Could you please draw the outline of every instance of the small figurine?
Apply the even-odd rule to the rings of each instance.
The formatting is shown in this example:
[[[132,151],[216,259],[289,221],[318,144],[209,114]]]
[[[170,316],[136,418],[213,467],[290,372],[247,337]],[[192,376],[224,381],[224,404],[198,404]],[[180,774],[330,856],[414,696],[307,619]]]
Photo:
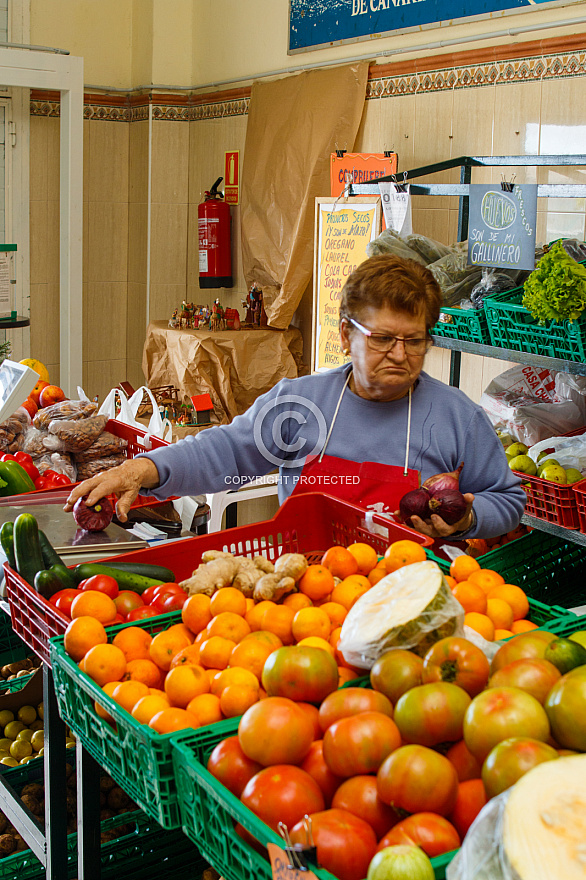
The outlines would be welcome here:
[[[212,307],[212,311],[210,319],[210,331],[217,331],[225,329],[225,313],[219,299],[216,299]]]
[[[246,316],[245,323],[254,327],[267,326],[267,319],[263,304],[263,294],[262,289],[258,286],[256,282],[253,282],[247,295],[246,301],[241,302],[246,309]]]
[[[180,319],[178,315],[178,308],[174,309],[171,317],[169,321],[169,327],[175,329],[179,328],[180,324]]]
[[[226,328],[229,330],[240,330],[241,324],[238,309],[226,308],[225,313]]]

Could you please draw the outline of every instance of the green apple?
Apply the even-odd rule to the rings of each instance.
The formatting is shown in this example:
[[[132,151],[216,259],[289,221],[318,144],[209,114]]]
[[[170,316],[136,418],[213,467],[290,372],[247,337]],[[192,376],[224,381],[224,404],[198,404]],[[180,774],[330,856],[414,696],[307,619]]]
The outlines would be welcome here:
[[[567,484],[571,484],[575,483],[584,479],[584,477],[580,471],[576,468],[567,468],[566,471]]]
[[[516,442],[506,448],[505,452],[509,457],[524,456],[528,453],[528,447],[524,444],[520,442]]]
[[[537,476],[540,476],[544,469],[550,465],[560,466],[558,460],[551,458],[547,458],[538,463],[537,472]]]
[[[550,465],[542,471],[541,476],[542,479],[560,484],[567,484],[567,478],[565,469],[558,465]]]
[[[534,461],[528,456],[524,454],[519,454],[513,457],[509,457],[509,467],[513,470],[526,474],[530,476],[535,476],[537,473],[537,467]]]

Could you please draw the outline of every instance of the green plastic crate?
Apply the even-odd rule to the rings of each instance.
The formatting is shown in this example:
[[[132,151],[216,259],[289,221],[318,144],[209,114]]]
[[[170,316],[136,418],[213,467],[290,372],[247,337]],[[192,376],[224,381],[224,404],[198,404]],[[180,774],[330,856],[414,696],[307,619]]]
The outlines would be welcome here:
[[[25,658],[30,652],[25,644],[13,630],[10,616],[0,609],[0,666]]]
[[[586,630],[586,615],[582,615],[571,618],[567,618],[560,620],[553,621],[541,627],[541,628],[553,633],[560,637],[567,637],[581,630]]]
[[[25,676],[18,677],[10,680],[0,681],[0,696],[7,693],[12,693],[22,689],[31,679],[34,672],[29,673]]]
[[[504,577],[506,582],[520,586],[532,600],[551,606],[552,616],[557,617],[570,614],[566,609],[586,603],[586,550],[579,545],[535,529],[527,535],[477,558],[481,567],[496,571]],[[444,573],[449,573],[450,563],[434,555],[431,551],[427,550],[427,556],[438,564]]]
[[[456,339],[475,343],[491,345],[491,341],[486,317],[483,309],[465,309],[449,307],[442,307],[440,311],[440,319],[434,326],[431,331],[432,336]]]
[[[226,880],[272,880],[271,864],[234,832],[234,823],[238,822],[255,838],[263,844],[272,843],[283,846],[283,839],[247,808],[206,770],[207,759],[212,750],[211,745],[205,748],[202,755],[196,731],[190,732],[185,731],[173,735],[173,758],[181,811],[182,826],[186,835],[195,842],[203,855]],[[431,860],[437,880],[444,880],[446,869],[456,850]],[[313,873],[321,880],[337,880],[332,874],[312,866]],[[237,721],[232,719],[224,736],[236,735],[238,726]]]

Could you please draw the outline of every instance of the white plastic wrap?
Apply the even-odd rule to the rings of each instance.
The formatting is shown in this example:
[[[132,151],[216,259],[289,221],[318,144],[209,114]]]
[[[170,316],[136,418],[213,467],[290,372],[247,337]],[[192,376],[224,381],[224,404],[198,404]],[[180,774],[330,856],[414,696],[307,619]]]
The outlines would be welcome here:
[[[504,811],[511,789],[509,789],[488,802],[478,815],[467,833],[462,846],[447,868],[446,875],[447,880],[519,880],[518,874],[511,866],[502,847]]]
[[[543,450],[548,450],[548,457],[555,458],[563,468],[568,468],[572,467],[584,472],[586,471],[586,434],[573,437],[551,437],[536,444],[529,449],[528,454],[536,463],[539,455]]]

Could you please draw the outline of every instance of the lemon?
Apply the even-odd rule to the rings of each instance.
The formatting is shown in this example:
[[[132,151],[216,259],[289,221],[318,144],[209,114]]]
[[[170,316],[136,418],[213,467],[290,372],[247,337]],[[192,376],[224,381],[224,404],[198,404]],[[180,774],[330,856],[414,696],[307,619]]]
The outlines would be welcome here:
[[[43,363],[36,359],[32,358],[25,358],[19,362],[35,371],[39,376],[41,380],[49,382],[49,373],[47,367]]]
[[[16,738],[18,740],[23,740],[29,742],[31,742],[34,731],[28,728],[26,728],[19,732]]]
[[[44,747],[44,730],[38,730],[34,732],[30,741],[33,749],[37,752]]]
[[[25,725],[19,721],[15,720],[7,724],[4,731],[5,736],[10,738],[15,739],[19,732],[24,729]]]
[[[18,766],[19,762],[14,758],[10,756],[8,756],[1,759],[0,758],[0,763],[6,766],[8,766],[13,767]]]
[[[18,761],[22,760],[22,758],[32,755],[33,750],[31,744],[24,740],[15,740],[15,741],[10,748],[10,755]]]
[[[0,710],[0,726],[5,727],[9,722],[13,721],[15,716],[13,712],[7,709]]]
[[[21,722],[27,726],[31,724],[36,720],[37,716],[37,711],[33,706],[29,705],[24,705],[19,708],[17,713],[17,717]]]

